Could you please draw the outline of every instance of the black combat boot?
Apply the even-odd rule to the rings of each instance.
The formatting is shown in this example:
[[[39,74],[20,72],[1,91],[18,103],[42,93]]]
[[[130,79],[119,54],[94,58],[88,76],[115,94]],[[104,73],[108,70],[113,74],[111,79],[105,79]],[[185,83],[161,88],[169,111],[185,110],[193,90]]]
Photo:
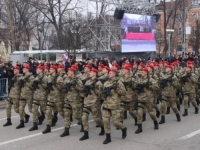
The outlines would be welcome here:
[[[160,115],[160,111],[156,111],[156,116],[158,119]]]
[[[126,126],[123,130],[122,128],[122,137],[123,139],[126,138],[127,134],[127,130]]]
[[[167,109],[166,114],[170,114],[170,107],[167,107]]]
[[[104,142],[103,143],[103,144],[107,144],[111,142],[111,138],[110,134],[106,134],[106,138]]]
[[[177,105],[177,108],[180,112],[180,105]]]
[[[70,120],[72,123],[73,119],[73,114],[71,112],[70,116]]]
[[[52,125],[50,126],[54,127],[55,126],[57,122],[55,118],[53,118],[52,121]]]
[[[81,123],[79,122],[77,122],[77,125],[81,125]]]
[[[135,134],[140,134],[138,133],[142,132],[142,124],[138,124],[138,128],[135,132]]]
[[[30,116],[26,114],[25,115],[25,122],[23,123],[28,123],[29,121]]]
[[[159,125],[157,121],[154,121],[154,128],[155,130],[159,129]]]
[[[195,107],[195,114],[198,114],[199,108],[197,107]]]
[[[12,125],[11,120],[10,118],[7,118],[7,122],[3,125],[4,127]]]
[[[28,130],[31,131],[38,130],[38,128],[37,123],[33,123],[33,127]]]
[[[41,117],[38,117],[39,122],[38,125],[42,125],[42,124],[44,120],[43,116],[39,116]]]
[[[45,115],[45,114],[42,110],[41,114],[44,120],[46,118]]]
[[[24,120],[20,120],[20,124],[15,128],[18,129],[25,127],[24,124]]]
[[[161,120],[160,120],[159,124],[161,124],[165,123],[165,116],[161,116]]]
[[[97,124],[96,127],[97,128],[101,127]]]
[[[137,126],[138,125],[137,122],[137,116],[135,119],[134,117],[135,123],[134,125]]]
[[[124,119],[127,119],[127,111],[124,111]]]
[[[82,141],[88,139],[89,139],[88,131],[84,131],[84,135],[78,140]]]
[[[177,120],[177,122],[180,122],[181,120],[180,114],[176,114]]]
[[[81,128],[80,132],[84,132],[84,129],[82,124],[81,123]]]
[[[188,111],[189,110],[185,109],[184,114],[181,116],[187,116],[188,115]]]
[[[41,133],[45,134],[51,132],[51,126],[49,125],[47,125],[47,128]]]
[[[105,134],[105,132],[104,127],[101,127],[101,132],[98,134],[101,136]]]
[[[60,137],[69,136],[70,135],[69,132],[69,128],[67,128],[65,127],[64,131],[60,136]]]
[[[146,114],[143,114],[143,121],[142,119],[143,122],[146,121]]]

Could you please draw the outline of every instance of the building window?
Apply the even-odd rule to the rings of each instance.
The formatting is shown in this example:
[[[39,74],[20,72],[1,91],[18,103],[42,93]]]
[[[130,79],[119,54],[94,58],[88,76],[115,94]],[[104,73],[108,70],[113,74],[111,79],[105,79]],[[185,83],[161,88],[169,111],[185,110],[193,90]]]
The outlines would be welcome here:
[[[200,0],[194,0],[192,1],[193,5],[198,5],[200,2]]]

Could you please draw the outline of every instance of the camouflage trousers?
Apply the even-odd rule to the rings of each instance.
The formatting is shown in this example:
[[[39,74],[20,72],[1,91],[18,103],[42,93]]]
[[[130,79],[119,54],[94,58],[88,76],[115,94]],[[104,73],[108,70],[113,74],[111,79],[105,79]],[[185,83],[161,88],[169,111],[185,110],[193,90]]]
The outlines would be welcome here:
[[[64,105],[64,110],[63,108],[64,112],[64,124],[66,128],[70,128],[71,123],[70,118],[70,114],[74,113],[73,114],[74,118],[77,119],[81,124],[82,122],[81,118],[82,116],[82,105],[81,103],[71,102],[65,102]]]
[[[30,113],[32,113],[32,100],[30,99],[25,100],[27,99],[20,99],[19,104],[19,108],[20,120],[24,120],[25,116],[25,112],[24,114],[25,110],[26,104],[28,104],[28,108]]]
[[[148,113],[149,113],[150,116],[153,121],[157,121],[157,118],[153,110],[154,106],[154,102],[138,102],[138,107],[136,108],[138,108],[137,123],[138,124],[142,124],[144,109],[146,108]]]
[[[12,104],[14,107],[14,109],[16,113],[19,113],[19,99],[8,98],[7,101],[8,101],[6,105],[6,110],[7,118],[11,118],[11,114]]]
[[[46,108],[47,122],[48,125],[52,125],[53,114],[52,116],[53,109],[54,111],[55,109],[59,111],[57,112],[63,117],[64,116],[63,109],[63,102],[62,101],[60,102],[55,102],[47,101],[46,107],[47,106]]]
[[[41,114],[38,110],[40,106],[40,110],[43,112],[46,112],[46,103],[48,102],[44,101],[38,100],[33,100],[32,107],[33,121],[34,123],[38,123],[38,117],[42,116],[41,115]]]
[[[134,118],[137,118],[137,115],[135,109],[134,111],[135,106],[134,102],[121,102],[120,107],[121,112],[120,115],[120,121],[123,121],[124,119],[124,111],[128,111],[130,115]]]
[[[101,109],[100,111],[99,106],[95,105],[97,106],[88,107],[84,107],[83,110],[82,118],[82,122],[84,129],[84,131],[89,131],[88,119],[89,117],[90,111],[91,113],[93,118],[97,125],[101,126],[99,127],[104,127],[103,120],[102,121]]]
[[[190,101],[194,107],[197,107],[197,104],[195,98],[195,94],[187,93],[189,94],[184,94],[184,109],[188,109],[188,101]]]
[[[120,118],[121,111],[120,109],[116,110],[108,109],[103,107],[103,120],[105,132],[106,134],[110,134],[111,131],[110,122],[112,116],[112,122],[115,127],[119,129],[124,129],[125,127],[122,122],[121,123],[119,118]]]
[[[161,111],[161,115],[164,116],[166,115],[166,107],[171,107],[175,114],[179,114],[179,112],[177,108],[176,102],[176,98],[172,97],[169,97],[162,99],[160,110]]]

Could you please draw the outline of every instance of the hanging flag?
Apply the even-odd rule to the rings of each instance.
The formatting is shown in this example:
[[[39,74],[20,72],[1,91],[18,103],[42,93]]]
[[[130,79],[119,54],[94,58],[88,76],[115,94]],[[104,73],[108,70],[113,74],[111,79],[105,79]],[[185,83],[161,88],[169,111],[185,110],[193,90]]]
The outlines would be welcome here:
[[[69,57],[65,54],[62,54],[61,59],[62,57],[63,62],[66,62],[68,58]]]

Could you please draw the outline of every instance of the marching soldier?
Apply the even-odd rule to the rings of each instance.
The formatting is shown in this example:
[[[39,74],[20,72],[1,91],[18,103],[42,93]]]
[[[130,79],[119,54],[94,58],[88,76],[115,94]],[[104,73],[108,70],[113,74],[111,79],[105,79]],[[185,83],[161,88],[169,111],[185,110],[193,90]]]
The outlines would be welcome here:
[[[48,81],[47,76],[44,75],[44,66],[39,66],[41,65],[37,66],[37,71],[36,69],[37,76],[34,80],[32,86],[35,91],[34,90],[33,101],[32,107],[33,119],[33,127],[29,129],[29,131],[33,131],[38,129],[38,125],[41,125],[44,119],[44,115],[40,114],[38,110],[39,106],[41,110],[41,112],[46,112],[47,94],[46,86]]]
[[[24,127],[24,123],[28,123],[27,122],[29,121],[30,116],[24,113],[25,112],[25,108],[26,104],[28,104],[28,108],[30,113],[32,113],[32,106],[33,90],[32,85],[34,80],[34,76],[31,74],[29,70],[30,70],[30,66],[29,65],[25,65],[24,64],[23,69],[24,76],[21,77],[19,82],[19,86],[21,87],[20,99],[19,106],[20,122],[20,124],[15,128],[18,129],[22,128]],[[25,122],[24,122],[24,118],[25,118]]]
[[[195,108],[195,114],[198,114],[198,109],[199,111],[197,104],[195,100],[195,91],[196,93],[195,87],[197,83],[198,79],[198,77],[193,73],[192,72],[192,67],[191,65],[187,65],[186,70],[186,72],[181,76],[180,81],[182,85],[182,90],[184,94],[184,108],[185,110],[183,115],[181,116],[187,116],[188,114],[188,101],[190,101]]]
[[[101,109],[99,108],[100,102],[99,96],[100,97],[101,97],[102,85],[102,84],[97,78],[98,70],[94,68],[92,68],[90,72],[90,79],[86,81],[84,89],[85,96],[84,101],[84,105],[82,117],[82,121],[84,129],[84,135],[78,140],[82,141],[88,139],[89,139],[89,137],[88,133],[89,129],[88,120],[90,112],[91,112],[92,115],[95,122],[101,127],[101,131],[99,134],[100,136],[105,134],[103,120],[102,121]]]
[[[51,128],[52,122],[54,122],[55,121],[52,114],[53,110],[57,110],[59,114],[63,117],[63,100],[61,96],[61,94],[63,87],[63,80],[61,76],[60,76],[56,73],[57,69],[57,66],[53,65],[51,65],[50,70],[50,75],[48,76],[48,80],[46,88],[49,92],[47,98],[47,106],[46,110],[47,120],[47,128],[41,133],[45,134],[51,132]]]
[[[12,125],[11,118],[11,110],[13,104],[14,108],[14,109],[16,113],[19,113],[19,101],[21,88],[20,87],[18,84],[20,80],[20,79],[22,76],[23,75],[19,74],[20,67],[18,66],[16,66],[12,69],[14,69],[14,74],[15,76],[11,79],[10,92],[7,100],[8,102],[6,106],[7,121],[3,126],[5,127],[11,125]]]
[[[125,94],[125,88],[122,82],[118,80],[117,80],[116,76],[117,72],[117,69],[113,68],[111,68],[109,74],[109,80],[104,83],[103,88],[102,94],[106,96],[105,97],[103,104],[103,117],[104,127],[106,135],[106,138],[103,144],[109,144],[107,143],[111,142],[110,129],[110,120],[112,116],[112,121],[115,127],[122,130],[122,137],[123,139],[126,138],[127,134],[127,129],[119,119],[120,113],[121,113],[120,106],[120,97]]]
[[[146,108],[151,118],[154,122],[154,128],[155,130],[159,129],[159,124],[158,126],[157,118],[153,111],[154,99],[154,95],[152,92],[153,90],[157,90],[158,86],[157,82],[148,76],[148,68],[143,68],[141,71],[141,73],[142,77],[138,79],[139,80],[133,82],[134,86],[135,84],[135,89],[138,91],[137,96],[137,103],[138,101],[137,108],[138,112],[137,119],[138,128],[135,133],[138,134],[141,132],[142,132],[142,124],[143,112],[145,108]]]
[[[70,135],[69,131],[70,125],[70,116],[72,112],[73,114],[73,115],[81,124],[81,131],[79,132],[83,132],[83,128],[81,119],[82,113],[81,103],[80,101],[79,94],[83,89],[83,85],[80,79],[78,79],[75,77],[75,73],[76,69],[72,67],[70,68],[69,68],[67,73],[68,77],[65,78],[64,84],[64,89],[66,89],[66,91],[64,97],[64,120],[65,128],[64,132],[59,136],[61,137],[68,136]]]
[[[169,105],[172,109],[176,115],[177,119],[178,122],[182,121],[181,120],[179,112],[177,108],[176,101],[176,91],[178,84],[177,78],[174,76],[172,72],[173,66],[170,66],[170,65],[166,67],[166,74],[162,76],[160,80],[161,92],[162,97],[161,100],[161,121],[158,123],[161,124],[165,123],[165,118],[167,103],[169,104]]]

